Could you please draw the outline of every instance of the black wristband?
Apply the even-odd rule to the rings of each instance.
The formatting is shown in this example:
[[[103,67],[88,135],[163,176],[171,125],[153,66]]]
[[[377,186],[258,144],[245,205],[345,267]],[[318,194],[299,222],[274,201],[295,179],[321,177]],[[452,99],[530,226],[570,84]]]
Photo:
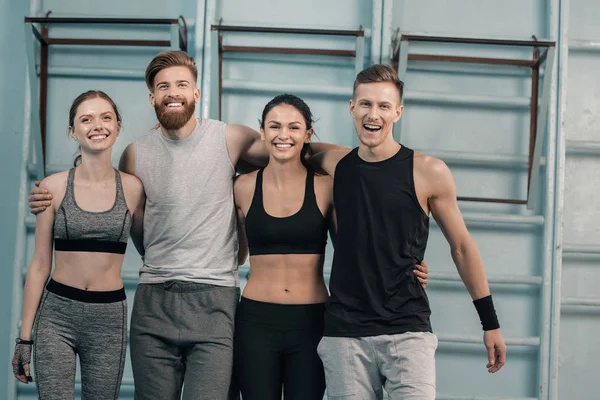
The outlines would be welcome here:
[[[496,313],[493,303],[492,296],[490,295],[485,297],[475,300],[473,302],[478,314],[484,331],[487,331],[497,329],[500,327]]]
[[[25,340],[18,338],[17,337],[16,342],[15,340],[16,344],[22,344],[29,345],[33,345],[34,341],[32,340]]]

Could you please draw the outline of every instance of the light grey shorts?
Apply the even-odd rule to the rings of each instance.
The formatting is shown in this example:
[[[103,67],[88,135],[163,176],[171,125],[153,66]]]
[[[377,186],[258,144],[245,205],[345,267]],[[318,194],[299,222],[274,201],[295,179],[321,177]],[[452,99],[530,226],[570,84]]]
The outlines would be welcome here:
[[[438,343],[436,335],[428,332],[410,332],[400,334],[363,337],[323,337],[318,346],[317,351],[324,365],[328,400],[372,399],[377,400],[383,399],[383,390],[387,391],[389,400],[434,400],[436,391],[435,362],[435,353]]]

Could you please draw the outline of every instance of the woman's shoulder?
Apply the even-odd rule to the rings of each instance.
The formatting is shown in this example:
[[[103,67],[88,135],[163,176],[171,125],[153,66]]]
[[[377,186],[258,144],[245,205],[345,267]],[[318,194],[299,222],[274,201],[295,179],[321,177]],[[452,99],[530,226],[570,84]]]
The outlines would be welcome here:
[[[40,188],[46,189],[53,193],[62,189],[64,191],[66,187],[68,179],[69,171],[71,170],[65,170],[67,171],[62,171],[48,176],[43,179],[40,183]]]
[[[48,193],[52,194],[52,208],[55,210],[59,208],[63,201],[67,189],[67,185],[69,173],[70,170],[66,170],[48,176],[41,181],[39,187],[40,189],[44,189],[48,191]]]
[[[258,170],[253,171],[248,173],[240,174],[234,178],[234,186],[245,187],[243,186],[255,185],[256,178],[259,170]]]

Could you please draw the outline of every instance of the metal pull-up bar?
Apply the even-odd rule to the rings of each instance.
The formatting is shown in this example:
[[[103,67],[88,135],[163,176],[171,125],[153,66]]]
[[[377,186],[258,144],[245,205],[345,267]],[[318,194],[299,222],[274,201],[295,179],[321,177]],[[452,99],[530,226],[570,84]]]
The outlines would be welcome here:
[[[211,25],[212,37],[211,47],[212,57],[211,73],[214,78],[213,82],[218,82],[217,86],[212,85],[211,98],[213,102],[217,98],[217,103],[210,107],[211,118],[221,119],[222,100],[222,85],[223,79],[222,74],[223,54],[229,52],[275,54],[285,54],[351,57],[355,57],[355,69],[357,73],[364,68],[364,39],[365,33],[362,27],[357,30],[341,30],[267,27],[255,26],[234,26],[217,24],[219,25]],[[356,46],[354,50],[283,47],[230,46],[223,45],[223,34],[226,32],[263,33],[277,34],[300,35],[343,36],[356,38]],[[214,51],[218,51],[218,55],[215,57]]]
[[[485,38],[446,37],[440,36],[416,35],[410,34],[401,34],[401,40],[406,41],[419,42],[442,43],[471,44],[488,45],[505,46],[528,47],[555,47],[555,42],[548,41],[528,40],[501,39]]]
[[[25,34],[28,61],[32,111],[31,116],[32,121],[31,128],[35,143],[35,150],[38,155],[37,170],[39,179],[45,177],[46,139],[47,99],[48,75],[48,51],[50,45],[81,45],[104,46],[167,47],[187,51],[187,27],[184,18],[174,19],[114,18],[72,17],[67,18],[55,17],[49,17],[50,11],[46,17],[25,17],[24,21],[26,30]],[[49,28],[50,24],[71,25],[96,25],[100,24],[121,25],[163,25],[170,26],[170,40],[109,39],[75,38],[57,38],[49,36]],[[34,36],[40,44],[40,72],[39,91],[36,70]],[[41,24],[41,31],[37,28],[35,24]],[[35,101],[39,95],[39,102]]]
[[[43,17],[25,17],[25,24],[31,24],[35,23],[44,24],[99,24],[122,25],[173,25],[177,26],[179,34],[179,46],[183,51],[187,50],[187,28],[183,19],[180,27],[178,19],[110,18],[93,18],[87,17],[65,18]],[[142,40],[120,39],[97,39],[51,38],[46,34],[41,34],[33,24],[32,29],[34,34],[40,43],[48,45],[56,44],[65,45],[98,45],[121,46],[147,46],[168,47],[172,45],[172,40]]]
[[[358,30],[344,30],[322,29],[294,28],[267,27],[255,26],[241,26],[223,25],[217,24],[219,25],[211,25],[211,30],[214,30],[222,32],[234,32],[257,33],[295,34],[300,35],[314,35],[337,36],[347,36],[364,37],[364,31],[362,28]]]
[[[407,70],[407,61],[428,61],[513,66],[531,68],[532,83],[530,105],[530,130],[528,164],[528,192],[527,199],[505,199],[470,197],[457,197],[463,201],[517,204],[526,204],[528,209],[534,209],[537,198],[537,190],[541,160],[541,150],[545,133],[545,124],[547,120],[550,92],[550,84],[553,73],[555,49],[555,42],[532,40],[518,40],[430,36],[406,34],[399,34],[399,39],[393,42],[394,47],[393,62],[400,80],[404,80]],[[408,50],[409,42],[447,43],[498,46],[533,47],[532,58],[527,60],[521,59],[470,57],[463,56],[428,54],[410,54]],[[542,90],[541,105],[539,101],[540,68],[543,63],[546,63]],[[540,48],[545,48],[544,52],[540,56]],[[401,123],[397,134],[399,139]]]

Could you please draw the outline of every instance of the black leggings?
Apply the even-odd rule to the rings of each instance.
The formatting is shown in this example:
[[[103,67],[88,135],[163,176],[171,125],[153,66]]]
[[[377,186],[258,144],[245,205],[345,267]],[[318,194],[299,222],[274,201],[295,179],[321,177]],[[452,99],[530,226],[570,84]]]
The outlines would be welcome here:
[[[235,377],[240,388],[243,400],[281,400],[282,386],[285,400],[322,400],[325,388],[325,382],[323,366],[316,350],[323,333],[324,304],[287,305],[259,302],[242,297],[236,316],[234,343],[234,365]]]

